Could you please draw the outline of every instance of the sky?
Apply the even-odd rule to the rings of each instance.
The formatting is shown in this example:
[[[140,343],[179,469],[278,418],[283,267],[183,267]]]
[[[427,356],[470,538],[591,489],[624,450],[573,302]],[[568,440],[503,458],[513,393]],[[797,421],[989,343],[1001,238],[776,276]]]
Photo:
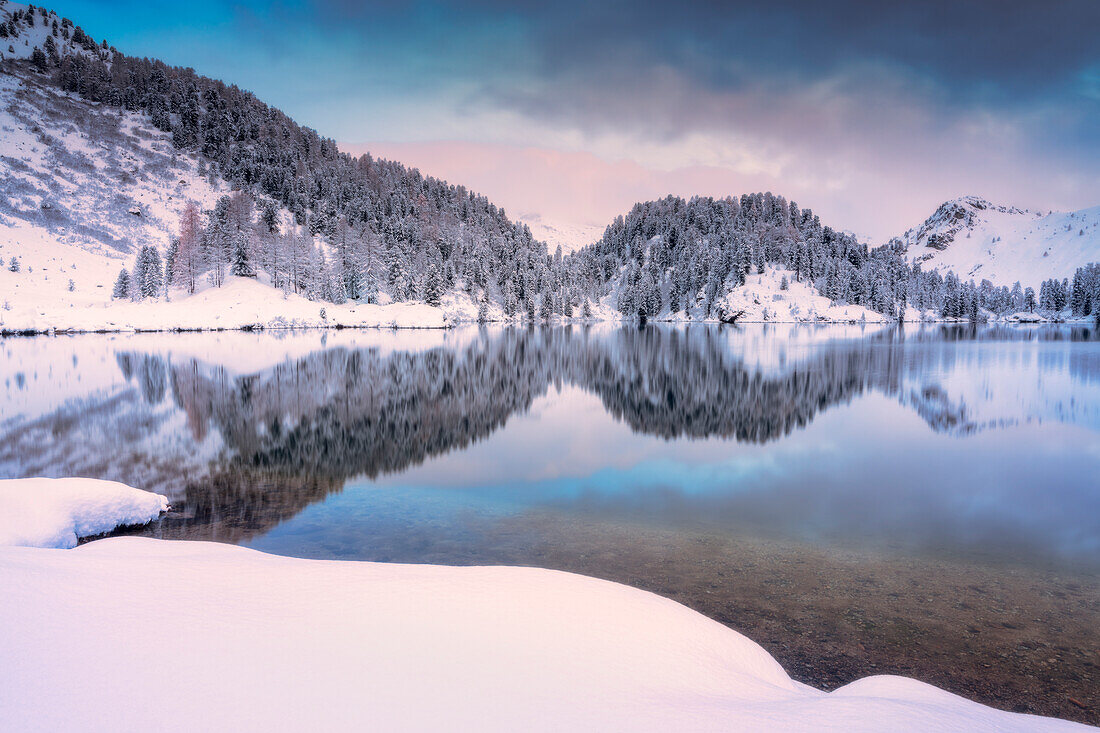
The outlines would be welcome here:
[[[1031,209],[1073,209],[1100,204],[1100,3],[1093,0],[964,0],[893,3],[870,0],[813,0],[636,2],[575,0],[356,2],[349,0],[194,0],[190,2],[70,0],[52,8],[130,55],[155,56],[243,87],[352,151],[370,150],[486,193],[513,215],[599,229],[638,200],[673,194],[732,195],[770,189],[820,213],[824,222],[879,242],[921,221],[943,200],[970,193]]]

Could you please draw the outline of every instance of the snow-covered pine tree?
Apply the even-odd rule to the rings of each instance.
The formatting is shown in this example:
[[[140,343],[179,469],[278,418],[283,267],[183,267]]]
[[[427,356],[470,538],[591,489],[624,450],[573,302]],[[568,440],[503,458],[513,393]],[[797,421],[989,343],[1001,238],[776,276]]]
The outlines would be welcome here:
[[[636,311],[637,307],[637,302],[633,277],[629,275],[624,275],[620,285],[617,303],[617,307],[620,313],[627,316],[633,315]]]
[[[364,269],[363,274],[362,287],[360,296],[364,303],[372,304],[377,303],[378,299],[378,288],[377,279],[373,265],[368,264]]]
[[[434,307],[440,307],[443,290],[442,275],[434,262],[428,268],[425,280],[424,299],[427,304]]]
[[[642,277],[639,287],[639,291],[641,295],[640,301],[638,304],[639,310],[644,312],[645,316],[649,318],[655,317],[660,312],[662,305],[660,290],[648,266]]]
[[[669,291],[669,307],[670,313],[675,313],[680,311],[681,294],[678,281],[674,278],[671,279]]]
[[[39,48],[35,46],[32,52],[31,61],[32,64],[37,71],[41,73],[46,73],[48,69],[48,59],[46,54]]]
[[[178,265],[179,257],[179,237],[172,237],[165,257],[164,266],[164,282],[165,296],[167,297],[169,288],[176,278],[175,271]]]
[[[242,229],[231,234],[233,242],[233,247],[231,265],[231,274],[238,277],[256,278],[256,273],[251,264],[251,257],[249,251],[247,237]]]
[[[406,256],[399,245],[394,244],[387,252],[387,283],[392,301],[399,302],[404,300],[408,297],[409,279],[405,263]]]
[[[129,290],[130,297],[134,300],[139,300],[144,297],[143,290],[143,285],[145,278],[145,270],[147,265],[146,252],[145,248],[139,251],[129,278],[130,285]]]
[[[156,298],[160,293],[162,285],[162,267],[159,251],[152,245],[143,247],[139,257],[143,262],[141,279],[134,284],[140,289],[140,293],[143,298]]]
[[[117,300],[122,299],[129,299],[131,287],[130,280],[130,273],[126,268],[122,268],[116,280],[112,293],[112,298]]]

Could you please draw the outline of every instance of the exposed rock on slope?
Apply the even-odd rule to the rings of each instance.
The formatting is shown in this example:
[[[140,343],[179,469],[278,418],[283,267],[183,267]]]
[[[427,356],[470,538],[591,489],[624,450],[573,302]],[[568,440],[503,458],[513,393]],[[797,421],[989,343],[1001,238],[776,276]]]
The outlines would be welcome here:
[[[993,204],[976,196],[968,196],[943,203],[923,224],[909,230],[896,240],[913,260],[919,261],[928,269],[953,272],[963,280],[989,280],[998,285],[1009,285],[1019,280],[1023,286],[1037,287],[1041,281],[1050,278],[1070,278],[1077,268],[1089,262],[1100,260],[1100,206],[1072,212],[1039,212]]]

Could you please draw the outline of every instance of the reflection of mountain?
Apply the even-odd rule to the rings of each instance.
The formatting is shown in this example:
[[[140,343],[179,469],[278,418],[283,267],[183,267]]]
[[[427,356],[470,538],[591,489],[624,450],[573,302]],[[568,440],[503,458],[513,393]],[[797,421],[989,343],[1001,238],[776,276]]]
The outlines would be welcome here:
[[[119,352],[114,359],[127,384],[110,392],[75,401],[38,419],[0,423],[0,470],[5,475],[82,475],[109,478],[168,493],[179,510],[161,529],[170,534],[175,520],[208,528],[211,538],[240,539],[269,527],[338,489],[352,476],[396,472],[487,437],[554,385],[569,383],[598,395],[608,412],[636,431],[663,437],[723,437],[752,442],[772,441],[810,423],[820,412],[871,390],[894,396],[938,431],[960,434],[1032,419],[1053,419],[1098,424],[1097,403],[1079,390],[1100,387],[1100,353],[1092,345],[1035,349],[1036,340],[1074,334],[1066,330],[979,332],[946,328],[909,335],[888,328],[868,337],[812,343],[789,349],[789,333],[774,336],[775,355],[763,355],[735,330],[707,327],[649,328],[597,334],[578,328],[484,332],[461,347],[440,347],[414,352],[343,347],[321,350],[244,377],[189,357],[178,361],[160,354]],[[1021,378],[1021,368],[1042,375],[1043,389]]]

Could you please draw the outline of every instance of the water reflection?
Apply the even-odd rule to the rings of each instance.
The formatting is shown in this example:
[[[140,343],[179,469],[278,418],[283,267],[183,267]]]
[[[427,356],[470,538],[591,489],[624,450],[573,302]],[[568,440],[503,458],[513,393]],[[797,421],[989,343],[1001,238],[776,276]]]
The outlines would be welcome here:
[[[78,475],[111,478],[169,494],[177,510],[156,529],[159,534],[257,543],[275,551],[360,557],[385,555],[378,539],[408,531],[427,506],[440,513],[430,524],[442,543],[449,531],[471,543],[470,515],[493,518],[536,510],[827,542],[873,542],[911,549],[1093,561],[1100,555],[1100,505],[1093,479],[1100,464],[1100,345],[1089,328],[935,327],[914,330],[804,327],[476,330],[397,348],[380,337],[365,345],[346,335],[342,343],[283,344],[269,337],[232,336],[220,351],[198,336],[181,346],[176,337],[7,341],[5,414],[0,425],[0,472],[4,475]],[[242,369],[243,349],[280,354],[268,363]],[[317,502],[325,502],[324,521],[296,516]],[[438,491],[461,492],[439,502]]]

